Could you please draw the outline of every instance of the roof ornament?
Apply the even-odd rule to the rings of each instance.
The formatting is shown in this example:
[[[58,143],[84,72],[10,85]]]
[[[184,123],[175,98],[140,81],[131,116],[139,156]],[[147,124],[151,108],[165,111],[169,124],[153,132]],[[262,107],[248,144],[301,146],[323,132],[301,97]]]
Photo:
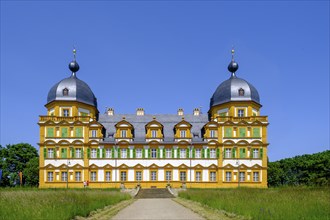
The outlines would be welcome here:
[[[234,46],[231,51],[232,55],[232,58],[230,64],[229,63],[228,68],[229,72],[233,73],[231,74],[231,78],[236,77],[236,74],[235,74],[238,69],[239,65],[238,67],[237,61],[236,63],[234,59],[234,52],[235,54]]]
[[[72,72],[71,78],[72,77],[76,77],[76,73],[79,69],[79,66],[77,62],[76,61],[76,50],[74,46],[73,52],[74,60],[69,63],[69,68]]]

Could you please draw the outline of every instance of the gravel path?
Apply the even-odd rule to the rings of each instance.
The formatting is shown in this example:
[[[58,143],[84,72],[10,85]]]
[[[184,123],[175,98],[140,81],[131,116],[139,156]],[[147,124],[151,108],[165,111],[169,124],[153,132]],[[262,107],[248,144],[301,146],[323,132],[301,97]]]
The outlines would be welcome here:
[[[137,199],[134,203],[120,211],[120,212],[111,219],[116,220],[120,220],[139,219],[143,220],[148,219],[152,219],[175,220],[173,219],[182,220],[203,220],[204,218],[195,213],[181,205],[175,202],[171,199]]]

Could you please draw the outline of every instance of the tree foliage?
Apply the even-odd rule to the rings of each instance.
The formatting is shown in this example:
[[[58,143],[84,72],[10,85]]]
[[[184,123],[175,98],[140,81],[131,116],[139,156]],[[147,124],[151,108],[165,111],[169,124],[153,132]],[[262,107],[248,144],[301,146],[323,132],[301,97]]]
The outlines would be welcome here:
[[[308,154],[280,160],[273,162],[269,162],[268,167],[268,185],[272,187],[290,185],[288,186],[304,185],[311,186],[315,186],[330,185],[330,150],[322,152],[313,154]]]
[[[13,186],[20,185],[19,172],[23,172],[23,176],[22,181],[24,185],[29,186],[34,186],[38,185],[39,177],[39,171],[38,173],[39,165],[39,159],[37,150],[29,144],[25,143],[20,143],[13,145],[8,145],[5,147],[0,146],[0,169],[2,169],[2,179],[0,183],[1,186]]]

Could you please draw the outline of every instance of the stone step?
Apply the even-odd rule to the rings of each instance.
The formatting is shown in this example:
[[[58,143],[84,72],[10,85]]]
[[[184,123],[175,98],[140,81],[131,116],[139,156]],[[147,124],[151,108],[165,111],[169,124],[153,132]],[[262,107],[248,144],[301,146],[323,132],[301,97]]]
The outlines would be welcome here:
[[[138,194],[134,197],[138,199],[143,198],[174,198],[174,197],[167,189],[163,189],[156,188],[152,189],[140,189]]]

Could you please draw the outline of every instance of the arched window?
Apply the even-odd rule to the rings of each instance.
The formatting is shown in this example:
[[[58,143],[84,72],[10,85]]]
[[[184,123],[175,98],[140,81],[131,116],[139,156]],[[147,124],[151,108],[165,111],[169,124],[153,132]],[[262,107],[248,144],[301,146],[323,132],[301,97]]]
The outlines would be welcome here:
[[[68,94],[69,90],[66,88],[64,88],[63,91],[63,96],[68,96]]]
[[[244,91],[245,93],[244,89],[240,88],[238,92],[239,92],[239,96],[244,96]]]

